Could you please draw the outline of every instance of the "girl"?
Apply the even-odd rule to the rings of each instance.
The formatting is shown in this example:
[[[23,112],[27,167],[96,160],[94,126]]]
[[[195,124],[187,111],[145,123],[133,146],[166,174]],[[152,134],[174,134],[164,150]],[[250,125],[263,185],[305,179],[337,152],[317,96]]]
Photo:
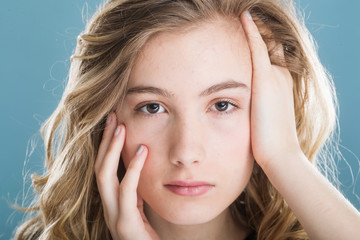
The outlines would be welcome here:
[[[46,147],[46,175],[33,177],[33,184],[40,197],[28,211],[36,212],[17,230],[16,239],[274,239],[356,239],[360,234],[360,214],[316,169],[317,160],[327,157],[325,147],[331,137],[336,122],[334,89],[331,81],[317,58],[311,38],[303,23],[298,19],[291,1],[263,0],[114,0],[106,3],[93,18],[80,38],[72,60],[68,84],[58,107],[42,129]]]

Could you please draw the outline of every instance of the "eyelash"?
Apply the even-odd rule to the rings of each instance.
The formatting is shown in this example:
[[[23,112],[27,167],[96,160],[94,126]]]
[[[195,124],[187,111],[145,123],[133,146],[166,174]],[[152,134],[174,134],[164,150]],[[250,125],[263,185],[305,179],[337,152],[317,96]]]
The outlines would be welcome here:
[[[234,102],[228,99],[221,99],[217,101],[208,108],[209,109],[219,103],[224,102],[231,105],[231,110],[221,111],[213,111],[218,113],[215,114],[221,115],[225,115],[233,113],[233,112],[238,110],[240,107]],[[147,113],[142,110],[140,110],[150,105],[155,104],[153,105],[158,105],[159,107],[164,109],[164,112],[166,112],[166,110],[160,103],[154,102],[145,102],[147,103],[142,103],[140,107],[136,107],[135,110],[137,112],[140,114],[144,115],[147,117],[153,117],[163,112],[157,113],[159,112],[153,113]]]

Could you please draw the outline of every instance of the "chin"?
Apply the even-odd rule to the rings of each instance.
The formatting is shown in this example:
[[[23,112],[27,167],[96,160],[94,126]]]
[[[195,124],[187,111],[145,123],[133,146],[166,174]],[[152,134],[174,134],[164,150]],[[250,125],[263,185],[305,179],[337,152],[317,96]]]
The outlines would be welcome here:
[[[216,215],[210,216],[208,215],[210,214],[202,214],[198,215],[192,214],[182,214],[180,215],[167,217],[167,218],[164,219],[173,224],[180,225],[197,225],[206,223],[210,221],[216,217]]]
[[[171,204],[166,207],[162,206],[161,209],[155,209],[159,206],[154,206],[155,208],[152,208],[153,213],[155,213],[159,217],[172,224],[181,225],[194,225],[203,224],[208,222],[214,219],[222,213],[227,207],[226,205],[222,208],[217,208],[210,205],[204,205],[200,206],[197,204],[190,204],[192,203],[185,204],[183,202],[181,207],[177,207]]]

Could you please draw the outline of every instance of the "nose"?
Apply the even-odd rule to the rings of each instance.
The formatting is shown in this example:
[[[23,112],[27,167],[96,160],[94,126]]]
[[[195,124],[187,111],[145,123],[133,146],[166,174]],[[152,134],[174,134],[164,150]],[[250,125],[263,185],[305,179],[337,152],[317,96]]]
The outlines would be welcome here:
[[[169,158],[171,163],[179,167],[189,167],[200,164],[204,160],[205,156],[205,126],[198,121],[196,121],[192,118],[188,118],[184,117],[184,118],[178,120],[173,123],[170,135],[170,145]]]

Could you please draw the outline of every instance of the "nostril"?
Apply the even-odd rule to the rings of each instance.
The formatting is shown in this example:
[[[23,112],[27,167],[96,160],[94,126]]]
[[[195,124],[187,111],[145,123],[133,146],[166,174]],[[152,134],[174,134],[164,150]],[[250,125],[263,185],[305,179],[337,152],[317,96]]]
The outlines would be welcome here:
[[[177,160],[176,163],[176,165],[184,165],[181,161]]]
[[[175,159],[174,164],[177,166],[181,167],[195,165],[197,165],[201,162],[198,160],[187,160],[183,159],[185,160],[176,160]]]

